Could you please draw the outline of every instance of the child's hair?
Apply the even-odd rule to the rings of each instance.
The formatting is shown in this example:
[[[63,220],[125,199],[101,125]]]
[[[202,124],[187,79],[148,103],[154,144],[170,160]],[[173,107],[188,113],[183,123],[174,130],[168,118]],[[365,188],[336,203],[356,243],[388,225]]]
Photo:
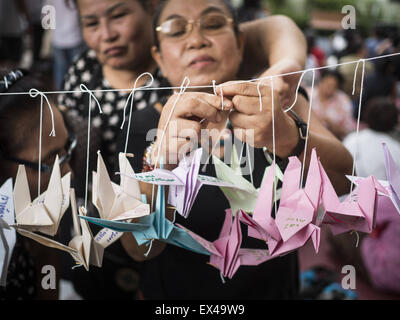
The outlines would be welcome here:
[[[16,70],[9,72],[0,72],[0,92],[11,95],[0,95],[0,184],[6,179],[9,171],[9,162],[4,159],[5,155],[14,155],[22,149],[27,139],[33,139],[32,130],[36,127],[39,120],[40,102],[40,95],[34,98],[29,95],[30,89],[34,88],[42,92],[46,91],[46,81],[39,75],[34,75],[24,70]],[[27,117],[37,116],[37,119],[33,118],[26,121]]]
[[[377,97],[370,100],[365,106],[363,117],[363,119],[368,125],[372,130],[380,132],[390,132],[395,128],[398,123],[399,112],[395,104],[389,98],[383,97]]]

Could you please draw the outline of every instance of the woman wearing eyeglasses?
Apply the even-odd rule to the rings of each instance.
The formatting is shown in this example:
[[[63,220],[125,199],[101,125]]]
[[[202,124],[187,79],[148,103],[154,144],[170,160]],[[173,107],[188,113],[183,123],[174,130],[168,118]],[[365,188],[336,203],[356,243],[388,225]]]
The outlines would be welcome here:
[[[69,133],[60,110],[52,103],[54,115],[54,125],[56,133],[55,137],[48,136],[52,129],[51,115],[47,107],[43,109],[43,127],[41,167],[38,162],[39,150],[40,97],[32,98],[27,93],[34,86],[37,90],[46,91],[44,83],[40,77],[28,74],[24,71],[17,70],[0,76],[0,93],[6,93],[11,95],[0,95],[0,186],[11,177],[14,182],[19,164],[25,165],[32,200],[37,197],[39,170],[41,174],[41,183],[40,188],[41,192],[46,190],[56,155],[60,156],[60,167],[62,176],[71,170],[68,162],[75,144],[73,135]],[[8,271],[6,288],[0,286],[0,300],[35,299],[58,299],[58,281],[62,271],[60,263],[62,256],[58,251],[46,248],[29,239],[17,235],[17,240]],[[43,275],[41,271],[44,265],[53,265],[56,269],[57,283],[56,290],[43,290],[41,283]]]
[[[153,8],[152,4],[159,1],[135,0],[74,0],[79,12],[84,40],[89,48],[71,67],[66,75],[63,89],[77,92],[60,94],[59,104],[67,107],[69,115],[73,118],[78,138],[82,145],[78,145],[74,163],[81,164],[86,162],[86,119],[88,115],[88,94],[80,93],[80,83],[84,84],[91,90],[107,90],[107,92],[95,92],[103,111],[103,115],[98,114],[96,110],[92,112],[92,125],[91,140],[97,139],[103,157],[110,173],[117,172],[117,153],[124,150],[127,124],[121,132],[120,127],[123,121],[123,110],[130,91],[119,91],[133,88],[136,79],[144,72],[150,72],[154,77],[153,87],[170,86],[163,77],[151,55],[151,47],[153,43],[153,29],[152,24]],[[277,74],[301,69],[305,61],[305,42],[301,32],[290,19],[283,17],[270,17],[270,18],[242,25],[241,29],[246,33],[245,56],[240,77],[245,78],[264,71],[270,65],[268,72]],[[103,269],[91,269],[89,273],[81,270],[73,270],[76,278],[75,287],[83,297],[90,299],[103,298],[135,298],[139,281],[139,271],[142,265],[135,265],[129,257],[124,257],[124,251],[119,242],[105,251]],[[166,89],[158,91],[137,91],[133,110],[130,142],[136,146],[138,151],[133,159],[133,166],[136,172],[141,172],[143,152],[149,143],[145,138],[149,130],[157,127],[160,109],[160,100],[172,93]],[[77,176],[85,176],[84,166],[79,165],[73,168]],[[141,78],[137,85],[138,87],[150,84],[148,76]],[[287,92],[288,83],[281,82],[282,92]],[[82,195],[83,186],[77,186],[77,195]],[[287,78],[289,84],[294,78]]]
[[[254,129],[253,141],[249,141],[250,147],[254,147],[252,175],[255,187],[259,188],[267,162],[263,147],[273,151],[272,112],[272,100],[276,106],[274,110],[276,143],[276,154],[280,159],[281,170],[285,170],[285,160],[290,156],[298,156],[302,161],[304,150],[304,123],[301,118],[306,119],[308,114],[308,103],[304,94],[300,94],[294,109],[296,113],[283,112],[286,105],[276,91],[273,99],[269,80],[263,82],[259,88],[262,93],[262,111],[256,83],[236,84],[226,82],[238,79],[244,44],[243,34],[239,32],[232,9],[222,0],[171,0],[163,2],[156,12],[153,25],[157,32],[152,54],[172,86],[180,86],[186,76],[190,79],[190,86],[208,86],[214,81],[228,85],[216,88],[217,97],[211,88],[198,92],[189,90],[179,96],[178,92],[169,98],[162,111],[158,127],[159,133],[152,153],[150,165],[156,164],[159,147],[167,148],[162,151],[164,168],[172,169],[177,166],[173,161],[176,155],[181,156],[189,150],[180,153],[188,143],[188,138],[199,137],[201,129],[216,129],[221,132],[226,129],[227,119],[231,124],[231,134],[247,142],[236,130]],[[155,241],[148,256],[144,256],[148,249],[145,245],[138,248],[131,234],[125,234],[122,238],[122,243],[133,259],[140,261],[146,260],[146,268],[142,277],[141,287],[145,299],[293,299],[297,297],[299,276],[297,254],[293,252],[255,267],[240,267],[232,279],[226,279],[226,284],[222,283],[219,272],[207,263],[209,257]],[[229,208],[229,203],[219,188],[203,186],[198,195],[188,218],[184,219],[177,213],[175,221],[210,241],[216,240],[223,224],[225,209]],[[311,115],[310,136],[307,154],[315,147],[338,192],[343,193],[347,184],[344,174],[351,171],[351,157],[341,143],[319,123],[316,117]],[[244,230],[242,248],[266,248],[265,243],[247,237]],[[152,199],[152,185],[141,184],[142,192],[146,192],[148,199]],[[215,176],[214,164],[209,163],[204,174]],[[177,133],[171,135],[167,122],[177,128]],[[224,106],[221,100],[221,90],[224,96]],[[132,144],[133,153],[138,152]],[[242,157],[249,157],[245,151]],[[209,144],[205,150],[211,151]],[[214,153],[218,158],[222,154]],[[161,134],[166,129],[165,135]]]

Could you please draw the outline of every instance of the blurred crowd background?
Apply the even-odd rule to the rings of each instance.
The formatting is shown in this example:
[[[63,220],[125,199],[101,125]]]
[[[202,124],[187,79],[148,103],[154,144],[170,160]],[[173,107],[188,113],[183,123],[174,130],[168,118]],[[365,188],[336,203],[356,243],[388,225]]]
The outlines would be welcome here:
[[[400,130],[399,123],[400,97],[400,57],[391,57],[383,59],[371,60],[364,64],[351,63],[335,68],[325,68],[317,70],[313,91],[311,72],[305,76],[303,84],[313,96],[313,109],[321,120],[345,145],[353,153],[357,150],[356,170],[359,176],[373,175],[380,179],[386,179],[383,153],[381,143],[386,142],[396,162],[400,166]],[[400,52],[400,1],[391,0],[264,0],[231,0],[238,9],[240,21],[247,21],[283,13],[293,19],[303,31],[308,43],[308,56],[306,69],[346,63]],[[81,33],[78,15],[75,8],[68,6],[64,0],[0,0],[0,70],[7,70],[18,67],[47,73],[49,89],[60,90],[69,65],[86,49]],[[346,264],[358,265],[362,259],[367,259],[355,246],[355,236],[345,235],[334,240],[329,237],[321,240],[322,252],[318,255],[311,253],[311,248],[302,248],[300,252],[304,290],[310,289],[321,281],[330,277],[329,270],[340,277],[341,267]],[[360,271],[358,285],[355,291],[358,298],[396,298],[398,293],[385,293]],[[356,10],[356,29],[343,30],[342,20],[346,13],[341,13],[344,5],[352,5]],[[41,10],[48,4],[54,5],[56,17],[56,28],[45,30],[42,25],[47,13]],[[381,250],[385,250],[385,243],[378,241],[381,229],[369,236]],[[351,293],[341,292],[344,298],[354,298]],[[398,267],[399,257],[393,256],[393,265]],[[358,116],[360,119],[360,133],[356,133]],[[329,295],[333,292],[326,289],[321,295]],[[365,66],[365,78],[361,78]],[[355,85],[352,81],[357,73]],[[360,94],[361,82],[364,89]],[[400,237],[399,233],[392,237]]]

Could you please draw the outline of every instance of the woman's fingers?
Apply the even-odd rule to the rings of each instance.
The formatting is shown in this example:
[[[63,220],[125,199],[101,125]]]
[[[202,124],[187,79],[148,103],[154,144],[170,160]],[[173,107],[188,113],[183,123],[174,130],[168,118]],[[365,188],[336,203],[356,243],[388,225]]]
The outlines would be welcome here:
[[[233,105],[232,101],[228,99],[225,99],[222,101],[221,97],[205,93],[186,93],[181,97],[176,106],[175,111],[174,117],[179,118],[191,119],[199,121],[205,119],[212,122],[217,123],[222,120],[222,116],[221,112],[224,110],[228,110],[232,109]]]
[[[233,97],[237,95],[253,97],[259,97],[259,91],[264,92],[271,90],[269,85],[265,82],[260,84],[253,82],[229,82],[219,85],[216,91],[217,95],[223,95],[227,97]],[[221,92],[222,89],[222,94]]]

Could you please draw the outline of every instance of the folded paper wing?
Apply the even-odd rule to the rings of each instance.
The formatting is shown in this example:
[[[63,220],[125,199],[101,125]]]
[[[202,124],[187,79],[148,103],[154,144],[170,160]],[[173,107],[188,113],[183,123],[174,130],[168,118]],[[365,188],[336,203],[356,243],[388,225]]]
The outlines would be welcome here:
[[[80,218],[107,229],[117,232],[131,232],[139,245],[147,244],[148,245],[154,240],[158,240],[187,249],[200,254],[208,254],[205,250],[185,232],[177,227],[171,222],[165,218],[165,202],[164,187],[160,186],[159,192],[157,194],[156,208],[154,212],[149,215],[140,218],[139,222],[133,223],[134,222],[105,220],[86,216],[80,216]],[[96,238],[101,236],[103,237],[100,231]],[[102,232],[106,234],[106,230]]]
[[[69,195],[70,181],[71,173],[67,173],[62,179],[59,164],[58,155],[55,161],[47,190],[32,202],[26,173],[24,165],[20,165],[18,169],[14,190],[15,214],[16,223],[19,229],[23,228],[28,231],[34,232],[38,231],[46,235],[53,236],[56,234],[62,217],[69,206]]]
[[[385,157],[385,165],[386,169],[387,179],[389,183],[391,194],[390,192],[390,197],[399,214],[400,214],[400,171],[396,165],[386,144],[384,142],[383,146]]]
[[[239,188],[235,189],[220,187],[229,202],[232,213],[236,214],[240,209],[248,213],[252,214],[257,200],[258,192],[256,188],[247,180],[243,177],[240,168],[230,167],[223,162],[217,157],[214,156],[212,157],[215,168],[217,178],[223,181],[228,182]],[[233,159],[237,158],[236,150],[234,147],[232,150],[232,157]],[[232,160],[232,163],[236,163],[237,161]]]
[[[225,220],[218,239],[214,242],[210,242],[197,235],[184,227],[179,225],[178,226],[184,230],[205,249],[207,250],[210,257],[210,264],[219,270],[224,277],[232,278],[240,266],[241,265],[258,265],[261,263],[270,259],[268,252],[268,250],[246,249],[241,249],[242,236],[240,226],[240,219],[239,215],[235,215],[233,223],[232,222],[232,213],[229,208],[226,212]]]
[[[346,199],[341,203],[326,173],[321,164],[320,165],[320,169],[322,180],[322,196],[321,194],[322,203],[326,211],[322,223],[328,224],[333,234],[336,235],[344,233],[353,230],[368,233],[372,232],[372,231],[375,226],[376,214],[375,205],[377,193],[375,186],[377,182],[375,178],[371,177],[365,178],[360,180],[358,185]]]
[[[106,220],[127,220],[147,215],[150,213],[149,205],[142,203],[141,200],[140,189],[137,181],[132,181],[121,176],[121,182],[119,186],[111,181],[105,165],[100,153],[98,152],[97,172],[93,172],[93,196],[92,200],[99,212],[100,218]],[[121,172],[125,172],[127,174],[134,174],[132,167],[124,154],[119,154],[119,163]]]
[[[221,187],[228,189],[241,189],[237,185],[212,177],[198,174],[203,149],[199,148],[192,154],[186,157],[181,160],[178,167],[172,171],[161,169],[156,169],[150,172],[131,175],[126,176],[143,182],[160,185],[169,185],[169,191],[168,202],[170,205],[175,207],[177,212],[187,219],[195,201],[199,191],[203,185],[209,185]]]
[[[316,252],[318,252],[320,239],[320,228],[313,224],[316,210],[306,193],[306,188],[300,188],[301,164],[297,158],[293,157],[289,159],[289,163],[283,177],[280,205],[277,211],[275,220],[271,217],[271,213],[273,200],[273,170],[274,162],[266,175],[260,189],[255,209],[252,217],[248,216],[245,212],[240,211],[241,221],[248,226],[248,235],[267,242],[269,250],[270,259],[286,254],[301,247],[310,239],[313,241]],[[309,178],[306,183],[315,183],[315,179]],[[309,171],[308,178],[315,174]],[[315,149],[312,156],[316,157]]]
[[[8,269],[16,241],[16,234],[15,229],[9,227],[15,223],[14,219],[14,209],[13,192],[12,179],[10,178],[1,186],[0,191],[0,286],[6,286],[6,284]]]
[[[92,264],[101,268],[104,249],[94,242],[92,235],[86,221],[82,221],[80,225],[78,225],[77,212],[74,190],[70,189],[71,206],[72,210],[75,235],[68,245],[64,245],[54,240],[27,230],[16,225],[14,226],[18,233],[48,247],[64,251],[70,254],[78,265],[84,266],[86,270],[89,270],[89,265]]]

